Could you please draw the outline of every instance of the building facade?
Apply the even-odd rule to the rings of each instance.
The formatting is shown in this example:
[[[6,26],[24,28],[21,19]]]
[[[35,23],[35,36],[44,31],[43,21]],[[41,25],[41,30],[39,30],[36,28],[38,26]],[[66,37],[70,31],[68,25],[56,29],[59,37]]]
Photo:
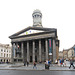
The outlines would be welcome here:
[[[75,49],[74,51],[75,44],[74,46],[68,49],[64,49],[64,50],[59,52],[59,59],[62,58],[67,59],[68,60],[73,58],[75,61]]]
[[[11,39],[12,49],[12,62],[23,62],[25,61],[32,62],[36,61],[34,62],[43,62],[49,59],[52,59],[53,63],[58,57],[59,47],[59,42],[57,34],[57,29],[53,28],[44,28],[42,25],[42,14],[39,10],[35,10],[32,15],[33,19],[33,25],[32,27],[28,27],[8,37]]]
[[[11,62],[11,47],[7,44],[0,44],[0,62]]]
[[[74,48],[70,48],[68,51],[68,59],[72,58],[73,56],[74,58]]]
[[[63,57],[64,59],[68,59],[68,50],[63,50]]]
[[[63,57],[63,51],[60,51],[59,54],[59,59],[62,59]]]

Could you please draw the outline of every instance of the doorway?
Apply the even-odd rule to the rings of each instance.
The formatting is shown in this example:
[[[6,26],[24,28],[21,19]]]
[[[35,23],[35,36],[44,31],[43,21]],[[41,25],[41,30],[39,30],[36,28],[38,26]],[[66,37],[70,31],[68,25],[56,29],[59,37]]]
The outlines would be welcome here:
[[[37,56],[35,56],[35,62],[37,62]]]
[[[30,62],[32,62],[32,56],[30,56]]]

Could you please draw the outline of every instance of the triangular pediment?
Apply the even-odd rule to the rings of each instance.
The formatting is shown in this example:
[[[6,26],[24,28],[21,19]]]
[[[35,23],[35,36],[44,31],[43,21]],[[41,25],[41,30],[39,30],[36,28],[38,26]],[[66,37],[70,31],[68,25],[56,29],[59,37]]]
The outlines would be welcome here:
[[[49,32],[54,31],[55,31],[57,30],[53,28],[49,28],[37,27],[28,27],[24,29],[8,37],[10,38],[11,38],[11,39],[19,36],[28,35],[41,33],[49,31]]]
[[[43,32],[45,31],[40,30],[36,30],[30,29],[18,35],[19,36],[32,34]]]

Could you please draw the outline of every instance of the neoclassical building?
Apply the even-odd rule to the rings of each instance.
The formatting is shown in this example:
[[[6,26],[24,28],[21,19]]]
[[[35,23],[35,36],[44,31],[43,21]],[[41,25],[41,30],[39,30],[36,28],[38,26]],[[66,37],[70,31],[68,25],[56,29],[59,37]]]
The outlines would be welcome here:
[[[56,59],[58,59],[59,46],[59,42],[57,34],[57,29],[53,28],[44,28],[42,25],[42,13],[38,10],[34,10],[33,15],[32,13],[33,21],[33,25],[31,28],[30,26],[8,37],[11,39],[12,49],[12,62],[23,62],[25,61],[32,62],[36,61],[34,62],[43,62],[49,59],[52,59],[53,63]]]

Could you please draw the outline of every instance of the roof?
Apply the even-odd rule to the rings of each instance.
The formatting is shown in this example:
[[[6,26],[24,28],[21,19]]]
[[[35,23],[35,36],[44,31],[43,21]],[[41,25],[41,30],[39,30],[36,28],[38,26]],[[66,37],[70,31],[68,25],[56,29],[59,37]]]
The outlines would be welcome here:
[[[26,28],[8,37],[11,39],[11,38],[20,34],[26,31],[31,29],[34,30],[41,30],[45,32],[56,32],[56,36],[57,34],[57,29],[53,28],[49,28],[37,27],[30,27],[30,26]]]
[[[0,47],[10,48],[11,50],[11,46],[8,44],[1,44],[0,42]]]

